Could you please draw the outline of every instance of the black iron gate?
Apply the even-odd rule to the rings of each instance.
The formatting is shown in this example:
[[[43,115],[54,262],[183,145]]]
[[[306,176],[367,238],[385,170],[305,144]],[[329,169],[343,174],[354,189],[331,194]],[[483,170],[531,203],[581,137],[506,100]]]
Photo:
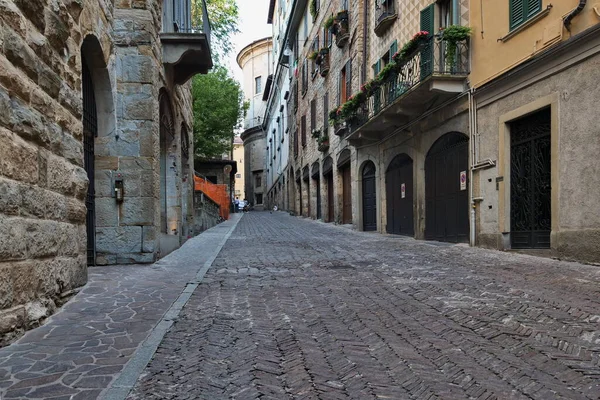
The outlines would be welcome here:
[[[511,247],[515,249],[530,248],[550,248],[551,216],[551,109],[546,109],[512,123],[510,127],[511,145]]]
[[[94,89],[91,73],[84,59],[82,65],[83,114],[84,148],[84,166],[89,180],[89,184],[86,199],[87,216],[86,218],[87,240],[87,259],[88,265],[95,265],[96,256],[95,235],[95,191],[94,176],[95,172],[94,167],[94,142],[98,132],[97,121],[97,113]]]
[[[425,162],[426,206],[426,216],[425,239],[449,242],[469,242],[468,187],[467,177],[468,171],[468,137],[459,133],[448,133],[437,140],[428,153]]]
[[[414,236],[413,215],[413,162],[411,158],[405,154],[395,157],[386,172],[386,180],[387,232],[391,234]]]
[[[363,187],[363,227],[364,231],[373,231],[377,230],[377,217],[376,194],[376,171],[375,166],[371,161],[363,169],[362,183]]]

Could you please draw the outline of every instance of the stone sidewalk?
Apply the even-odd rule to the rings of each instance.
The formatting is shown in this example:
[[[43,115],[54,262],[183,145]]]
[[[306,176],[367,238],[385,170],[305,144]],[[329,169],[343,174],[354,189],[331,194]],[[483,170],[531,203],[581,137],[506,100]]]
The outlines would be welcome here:
[[[123,398],[127,393],[152,355],[156,347],[189,297],[240,219],[242,214],[233,214],[231,219],[218,225],[187,242],[182,248],[152,265],[101,267],[89,268],[89,281],[85,288],[42,326],[27,333],[18,341],[0,350],[0,399],[43,399],[66,400],[105,398]]]
[[[600,268],[542,258],[387,235],[359,232],[279,213],[255,212],[245,215],[157,351],[128,398],[141,400],[186,399],[275,399],[398,399],[478,399],[482,400],[529,399],[549,400],[600,399]]]

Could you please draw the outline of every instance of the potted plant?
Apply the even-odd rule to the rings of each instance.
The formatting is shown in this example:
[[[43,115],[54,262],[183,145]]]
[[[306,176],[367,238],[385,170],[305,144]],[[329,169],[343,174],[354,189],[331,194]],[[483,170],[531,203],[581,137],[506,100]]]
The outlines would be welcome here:
[[[311,0],[309,7],[309,10],[311,15],[313,19],[313,21],[315,20],[318,14],[317,5],[316,0]]]
[[[441,40],[446,43],[446,66],[449,68],[456,66],[456,54],[458,43],[467,40],[470,36],[472,32],[472,28],[464,26],[458,25],[452,25],[441,30],[440,34]]]
[[[328,150],[330,146],[329,139],[328,135],[324,135],[320,137],[319,137],[317,141],[318,143],[318,150],[323,152]]]
[[[307,58],[311,60],[315,60],[317,57],[319,53],[316,51],[314,51],[310,53],[307,56]]]
[[[317,129],[313,129],[311,132],[311,136],[316,139],[318,139],[321,135],[321,130]]]
[[[334,25],[335,21],[335,17],[332,15],[330,15],[325,21],[323,27],[327,30],[331,30]]]

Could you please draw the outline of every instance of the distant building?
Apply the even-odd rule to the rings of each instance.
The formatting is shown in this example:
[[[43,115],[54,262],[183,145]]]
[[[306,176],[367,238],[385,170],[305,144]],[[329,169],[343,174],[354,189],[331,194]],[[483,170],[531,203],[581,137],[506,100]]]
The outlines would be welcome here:
[[[244,146],[243,142],[239,136],[235,136],[233,144],[233,159],[237,164],[237,172],[235,175],[234,192],[234,196],[235,196],[242,200],[246,198],[245,191],[245,181],[244,158],[245,157],[244,150]]]
[[[267,151],[266,133],[264,123],[264,118],[266,99],[264,95],[272,82],[270,75],[270,60],[272,48],[272,38],[264,38],[250,44],[240,51],[237,57],[237,62],[243,72],[243,88],[245,99],[251,104],[244,122],[244,131],[241,136],[244,146],[244,171],[245,185],[244,192],[247,199],[257,207],[261,207],[264,201],[265,175],[265,168]]]

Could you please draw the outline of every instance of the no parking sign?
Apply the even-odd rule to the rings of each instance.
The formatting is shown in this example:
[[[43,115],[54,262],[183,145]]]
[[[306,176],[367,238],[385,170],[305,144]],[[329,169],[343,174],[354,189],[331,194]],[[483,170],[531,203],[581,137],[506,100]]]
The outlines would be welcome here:
[[[466,190],[467,186],[467,172],[465,171],[461,171],[460,174],[460,189],[461,191]]]
[[[401,186],[401,198],[405,198],[406,196],[406,188],[405,183],[402,183]]]

